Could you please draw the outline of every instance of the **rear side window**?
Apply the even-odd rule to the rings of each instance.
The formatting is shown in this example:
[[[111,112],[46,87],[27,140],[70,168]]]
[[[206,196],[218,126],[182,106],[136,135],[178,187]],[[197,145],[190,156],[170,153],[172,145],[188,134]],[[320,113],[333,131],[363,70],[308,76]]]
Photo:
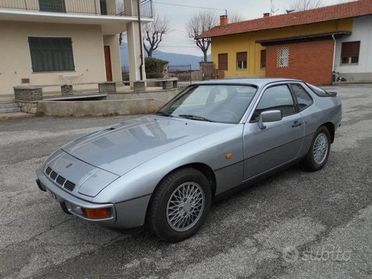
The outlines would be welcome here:
[[[294,102],[290,91],[287,85],[281,85],[275,86],[269,88],[263,93],[262,97],[257,106],[253,116],[252,121],[257,121],[259,116],[263,111],[274,110],[279,110],[282,112],[282,116],[285,117],[296,113]]]
[[[299,108],[300,111],[302,111],[308,107],[312,105],[313,101],[311,97],[306,91],[300,84],[292,84],[290,85],[295,96],[297,100],[297,104]]]

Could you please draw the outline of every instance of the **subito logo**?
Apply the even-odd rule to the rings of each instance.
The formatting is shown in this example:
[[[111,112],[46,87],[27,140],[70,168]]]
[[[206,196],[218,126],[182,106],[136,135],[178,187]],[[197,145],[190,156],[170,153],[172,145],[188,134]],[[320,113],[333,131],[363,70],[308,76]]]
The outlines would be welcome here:
[[[284,261],[286,261],[288,263],[292,263],[296,262],[299,258],[299,252],[296,247],[292,246],[291,246],[284,248],[282,254]]]

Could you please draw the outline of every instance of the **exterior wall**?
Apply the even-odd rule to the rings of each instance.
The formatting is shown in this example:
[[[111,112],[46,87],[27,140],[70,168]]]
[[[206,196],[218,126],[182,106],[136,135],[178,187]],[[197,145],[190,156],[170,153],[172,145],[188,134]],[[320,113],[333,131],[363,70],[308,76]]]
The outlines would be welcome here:
[[[113,81],[122,81],[121,57],[120,53],[119,40],[119,35],[113,35],[109,36],[104,36],[104,45],[106,45],[110,46],[110,54],[111,58],[112,68]]]
[[[100,4],[99,0],[65,0],[66,12],[71,13],[81,13],[96,14],[100,14]],[[39,10],[39,0],[1,0],[0,4],[1,8],[21,9],[30,10]],[[108,0],[108,5],[110,9],[111,14],[115,14],[115,8],[112,2],[116,0]]]
[[[372,81],[372,16],[366,16],[364,17],[355,18],[352,33],[350,36],[344,37],[337,41],[336,53],[335,60],[335,71],[340,72],[342,76],[345,76],[348,81]],[[354,65],[341,65],[341,53],[342,43],[349,41],[361,41],[359,59],[359,63]]]
[[[30,78],[30,85],[45,85],[62,84],[62,75],[72,75],[77,76],[75,83],[101,82],[106,80],[103,44],[103,37],[100,26],[90,25],[49,24],[35,23],[24,23],[6,22],[0,22],[0,36],[7,39],[0,40],[0,95],[4,95],[13,94],[13,87],[21,84],[21,78]],[[28,40],[28,36],[53,37],[71,37],[73,44],[73,53],[74,57],[75,71],[71,72],[59,72],[33,73]]]
[[[333,63],[334,41],[332,40],[324,40],[322,41],[317,41],[297,43],[281,45],[269,46],[267,48],[267,57],[266,76],[269,77],[291,78],[300,79],[312,83],[322,85],[327,85],[332,83],[332,67]],[[289,67],[278,67],[277,62],[278,49],[282,47],[289,47]]]
[[[263,47],[255,41],[305,35],[324,33],[336,31],[352,31],[353,23],[353,19],[345,19],[339,20],[311,24],[271,30],[266,30],[243,34],[237,34],[212,38],[212,61],[218,66],[218,53],[228,53],[228,71],[225,71],[225,77],[261,77],[265,76],[265,69],[260,69],[260,52]],[[246,70],[238,70],[236,67],[236,52],[248,51],[248,66]]]
[[[38,10],[39,8],[38,0],[28,0],[24,1],[20,0],[2,0],[1,2],[1,6],[2,8],[19,9],[27,9]]]

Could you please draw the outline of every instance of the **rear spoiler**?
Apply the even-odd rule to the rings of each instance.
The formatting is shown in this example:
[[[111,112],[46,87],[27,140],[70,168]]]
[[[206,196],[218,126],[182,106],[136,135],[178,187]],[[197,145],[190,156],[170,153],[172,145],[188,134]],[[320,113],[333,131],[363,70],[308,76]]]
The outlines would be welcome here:
[[[331,97],[336,97],[337,96],[337,92],[334,91],[332,92],[327,91],[328,96]]]
[[[322,88],[320,88],[316,86],[309,84],[305,82],[305,83],[310,90],[314,92],[314,93],[320,97],[335,97],[337,96],[337,92],[333,91],[334,92],[330,92]]]

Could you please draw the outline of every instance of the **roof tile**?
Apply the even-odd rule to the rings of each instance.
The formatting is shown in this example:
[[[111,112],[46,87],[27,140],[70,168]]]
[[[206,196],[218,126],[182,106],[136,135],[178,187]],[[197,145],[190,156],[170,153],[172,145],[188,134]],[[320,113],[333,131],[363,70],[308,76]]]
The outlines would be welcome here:
[[[217,26],[202,34],[201,37],[214,37],[235,34],[252,32],[256,31],[280,28],[314,23],[327,21],[341,19],[363,16],[372,14],[372,0],[357,0],[359,1],[347,2],[347,3],[323,7],[300,12],[295,12],[287,14],[266,17],[245,21],[243,21],[222,26]]]

